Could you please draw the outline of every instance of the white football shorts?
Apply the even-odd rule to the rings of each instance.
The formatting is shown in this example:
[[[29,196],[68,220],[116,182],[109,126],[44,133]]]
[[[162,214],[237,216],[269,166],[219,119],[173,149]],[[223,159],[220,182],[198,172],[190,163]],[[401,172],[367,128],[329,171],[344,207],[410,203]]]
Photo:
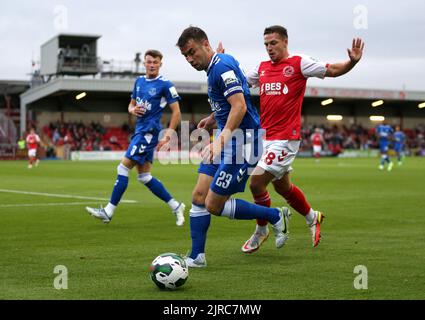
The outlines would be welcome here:
[[[37,149],[29,149],[28,152],[28,157],[36,157],[36,155]]]
[[[258,166],[274,175],[276,180],[281,179],[285,173],[292,171],[291,165],[295,159],[296,156],[299,150],[300,140],[274,140],[268,141],[264,140],[263,143],[263,153],[261,158],[257,165]]]
[[[313,145],[313,153],[316,154],[321,152],[322,151],[322,147],[318,145]]]

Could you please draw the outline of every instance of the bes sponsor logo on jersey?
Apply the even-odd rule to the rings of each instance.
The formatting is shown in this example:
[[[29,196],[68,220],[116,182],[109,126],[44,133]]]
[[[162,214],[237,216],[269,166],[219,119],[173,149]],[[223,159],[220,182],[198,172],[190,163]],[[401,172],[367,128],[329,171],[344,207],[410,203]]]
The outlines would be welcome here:
[[[261,86],[260,95],[264,94],[267,95],[275,95],[288,94],[289,90],[285,83],[284,85],[283,83],[283,89],[282,87],[282,83],[278,82],[274,82],[276,83],[263,83]]]
[[[208,103],[209,102],[211,106],[211,110],[214,112],[216,111],[220,111],[221,109],[221,107],[219,103],[215,101],[211,100],[213,99],[208,99]]]
[[[286,77],[291,77],[294,73],[295,72],[294,67],[290,66],[286,66],[283,70],[283,75]]]

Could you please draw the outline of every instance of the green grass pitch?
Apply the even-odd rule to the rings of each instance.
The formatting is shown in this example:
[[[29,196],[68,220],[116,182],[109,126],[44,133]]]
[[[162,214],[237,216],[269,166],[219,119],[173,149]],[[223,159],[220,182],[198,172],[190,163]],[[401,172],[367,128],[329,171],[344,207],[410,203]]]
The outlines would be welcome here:
[[[290,239],[282,249],[276,250],[272,235],[259,251],[245,256],[239,249],[254,229],[253,221],[231,221],[226,218],[213,217],[207,240],[207,255],[208,267],[204,269],[191,269],[187,283],[181,289],[171,292],[157,289],[147,275],[151,260],[163,252],[186,253],[190,247],[189,217],[184,227],[176,227],[174,217],[168,207],[137,182],[135,172],[131,174],[129,186],[123,199],[138,201],[134,203],[122,203],[118,208],[111,223],[107,226],[87,215],[85,205],[105,205],[108,201],[11,193],[4,190],[13,190],[85,197],[109,198],[115,179],[117,162],[92,162],[42,161],[39,167],[28,170],[24,161],[0,161],[0,279],[0,299],[256,299],[425,299],[425,159],[408,158],[401,167],[395,166],[392,172],[378,171],[378,159],[322,159],[318,165],[311,159],[296,159],[292,180],[303,190],[312,206],[323,211],[327,215],[322,228],[323,238],[321,244],[313,250],[308,229],[303,218],[294,211],[290,226]],[[155,163],[152,174],[161,180],[176,199],[183,200],[190,208],[191,192],[196,180],[196,165],[162,165]],[[56,275],[53,271],[56,265],[65,265],[68,271],[68,290],[56,290],[53,285]],[[355,290],[354,281],[357,276],[353,269],[359,265],[367,266],[368,290]],[[280,206],[286,203],[272,191],[272,205]],[[251,200],[250,192],[236,196]]]

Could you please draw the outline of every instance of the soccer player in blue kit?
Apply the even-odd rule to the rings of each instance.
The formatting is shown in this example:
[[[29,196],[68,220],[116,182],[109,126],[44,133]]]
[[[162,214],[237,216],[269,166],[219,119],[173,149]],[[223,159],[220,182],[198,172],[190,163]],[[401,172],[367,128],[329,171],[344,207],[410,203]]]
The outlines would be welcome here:
[[[211,214],[239,220],[250,220],[260,218],[268,221],[272,226],[276,239],[275,243],[277,248],[281,248],[287,240],[289,214],[289,208],[270,208],[250,203],[243,200],[230,198],[232,194],[244,191],[247,180],[249,176],[248,172],[256,166],[257,160],[252,161],[244,156],[242,160],[238,157],[243,151],[244,147],[261,156],[259,137],[260,127],[258,114],[251,102],[250,93],[247,81],[237,61],[231,55],[215,53],[212,49],[207,36],[201,28],[191,26],[185,29],[178,40],[177,45],[189,64],[198,71],[206,71],[208,79],[208,97],[213,113],[208,117],[201,120],[197,128],[209,129],[216,122],[220,133],[212,142],[203,149],[201,153],[203,160],[198,169],[198,180],[192,194],[192,207],[190,211],[190,226],[192,242],[192,249],[186,260],[189,267],[206,267],[205,248],[207,232],[210,224]],[[242,135],[244,141],[240,143],[234,139],[237,134]]]
[[[381,154],[381,161],[379,167],[380,171],[384,169],[385,163],[389,163],[388,164],[387,170],[390,171],[392,170],[393,164],[388,155],[389,145],[389,143],[393,133],[393,130],[391,126],[387,124],[384,123],[379,125],[376,128],[376,133],[378,137],[378,141]]]
[[[105,207],[95,208],[85,207],[92,216],[101,220],[105,223],[109,223],[128,185],[129,173],[132,168],[137,166],[138,175],[137,180],[143,184],[157,197],[168,204],[175,216],[177,226],[182,226],[185,220],[184,215],[185,205],[181,202],[176,201],[169,193],[161,182],[151,175],[151,171],[155,148],[159,148],[166,144],[171,139],[171,135],[177,127],[181,118],[179,103],[180,98],[173,84],[158,73],[162,65],[162,53],[156,50],[148,50],[144,57],[144,65],[146,69],[146,75],[138,77],[135,83],[128,108],[128,112],[137,117],[135,133],[132,137],[126,154],[117,168],[118,174],[109,203]],[[159,134],[162,128],[160,120],[167,103],[172,113],[169,127],[166,131],[163,139],[159,140]]]
[[[399,166],[402,165],[402,160],[404,156],[404,151],[403,151],[406,138],[405,134],[404,133],[400,128],[400,126],[396,126],[396,130],[393,136],[394,150],[396,152]]]

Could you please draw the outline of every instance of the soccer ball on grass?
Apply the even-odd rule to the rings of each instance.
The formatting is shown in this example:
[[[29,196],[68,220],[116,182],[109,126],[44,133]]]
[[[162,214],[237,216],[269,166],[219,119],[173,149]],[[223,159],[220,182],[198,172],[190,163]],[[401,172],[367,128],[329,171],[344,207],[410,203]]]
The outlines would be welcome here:
[[[186,281],[188,277],[188,268],[185,261],[181,256],[174,253],[164,253],[155,258],[152,263],[150,267],[150,276],[153,282],[161,289],[167,289],[174,290],[183,285]]]

